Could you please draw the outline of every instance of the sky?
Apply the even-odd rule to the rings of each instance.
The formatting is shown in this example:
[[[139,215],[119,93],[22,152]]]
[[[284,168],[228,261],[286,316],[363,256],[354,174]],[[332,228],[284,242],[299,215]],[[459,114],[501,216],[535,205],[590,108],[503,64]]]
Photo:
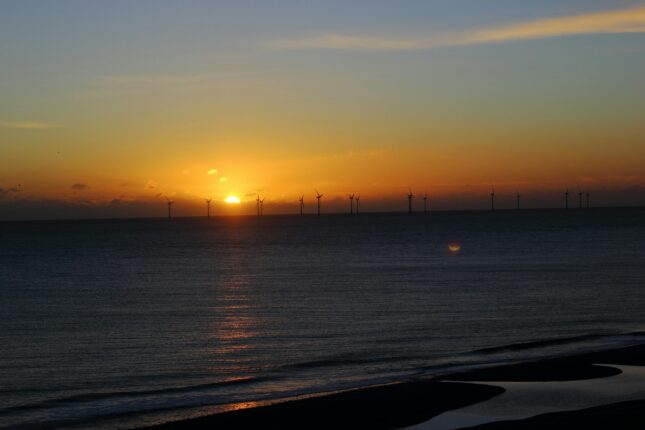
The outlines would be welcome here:
[[[514,0],[418,1],[91,1],[2,1],[0,7],[0,219],[61,218],[165,215],[165,201],[172,198],[176,215],[202,215],[209,197],[217,214],[253,213],[258,192],[265,200],[265,213],[297,213],[299,196],[305,195],[305,211],[314,212],[316,190],[323,193],[326,211],[346,210],[348,193],[360,193],[363,210],[406,210],[408,188],[414,190],[416,209],[427,192],[434,209],[475,209],[488,207],[488,195],[494,186],[500,208],[515,206],[515,193],[521,192],[526,207],[561,206],[565,189],[592,193],[594,205],[645,205],[645,1],[591,0],[520,2]],[[228,196],[238,196],[242,204],[223,203]]]

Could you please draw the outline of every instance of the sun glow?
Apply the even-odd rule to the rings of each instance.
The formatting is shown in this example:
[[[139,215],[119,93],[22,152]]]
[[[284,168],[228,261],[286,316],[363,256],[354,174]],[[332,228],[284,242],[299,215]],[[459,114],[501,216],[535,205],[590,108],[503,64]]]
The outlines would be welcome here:
[[[225,200],[226,203],[231,204],[240,204],[240,199],[236,196],[228,196]]]

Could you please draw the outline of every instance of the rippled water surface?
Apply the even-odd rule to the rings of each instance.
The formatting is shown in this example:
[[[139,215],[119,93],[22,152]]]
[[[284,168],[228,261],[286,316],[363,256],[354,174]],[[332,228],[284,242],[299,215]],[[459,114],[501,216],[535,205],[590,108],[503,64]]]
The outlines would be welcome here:
[[[645,309],[645,209],[609,209],[598,210],[444,213],[425,215],[281,216],[199,219],[0,223],[0,428],[127,428],[253,404],[257,402],[445,372],[460,368],[643,341],[642,313]]]

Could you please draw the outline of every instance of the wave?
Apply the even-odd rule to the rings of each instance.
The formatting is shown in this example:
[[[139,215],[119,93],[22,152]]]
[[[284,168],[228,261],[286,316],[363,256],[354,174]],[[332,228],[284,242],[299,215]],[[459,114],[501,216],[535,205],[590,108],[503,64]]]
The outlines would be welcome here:
[[[13,412],[27,410],[55,408],[62,404],[87,402],[117,398],[132,397],[139,397],[200,391],[226,386],[248,384],[262,381],[267,378],[253,377],[240,377],[222,381],[188,386],[160,388],[162,389],[144,390],[84,393],[60,398],[49,399],[39,402],[14,406],[0,409],[0,413],[7,412]]]
[[[281,366],[281,369],[304,369],[321,368],[351,365],[359,365],[385,363],[428,358],[420,355],[417,356],[407,355],[405,356],[392,356],[382,357],[362,358],[350,356],[335,356],[318,360],[316,360],[301,362]]]
[[[645,332],[638,332],[620,333],[588,334],[568,337],[545,339],[527,342],[523,342],[498,346],[483,348],[475,350],[469,352],[469,354],[492,354],[504,352],[528,350],[561,345],[573,344],[586,341],[615,338],[616,339],[632,337],[645,336]]]

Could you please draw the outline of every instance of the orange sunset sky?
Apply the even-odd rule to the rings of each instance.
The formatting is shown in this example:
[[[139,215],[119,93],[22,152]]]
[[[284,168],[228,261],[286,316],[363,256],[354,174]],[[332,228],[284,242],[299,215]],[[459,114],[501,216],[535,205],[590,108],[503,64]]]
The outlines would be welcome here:
[[[528,207],[559,207],[564,189],[590,191],[597,205],[645,205],[645,2],[629,1],[513,2],[452,2],[246,2],[124,2],[3,2],[0,24],[0,219],[100,216],[164,216],[166,197],[175,200],[177,215],[203,215],[205,198],[213,198],[217,214],[254,213],[256,192],[266,198],[266,213],[295,213],[299,196],[305,194],[306,211],[313,212],[315,188],[322,192],[329,211],[345,210],[347,193],[360,193],[364,210],[405,210],[408,187],[419,197],[427,190],[436,209],[485,208],[491,187],[496,187],[500,207],[513,207],[515,193],[520,190]],[[240,206],[222,203],[227,196],[240,197]]]

